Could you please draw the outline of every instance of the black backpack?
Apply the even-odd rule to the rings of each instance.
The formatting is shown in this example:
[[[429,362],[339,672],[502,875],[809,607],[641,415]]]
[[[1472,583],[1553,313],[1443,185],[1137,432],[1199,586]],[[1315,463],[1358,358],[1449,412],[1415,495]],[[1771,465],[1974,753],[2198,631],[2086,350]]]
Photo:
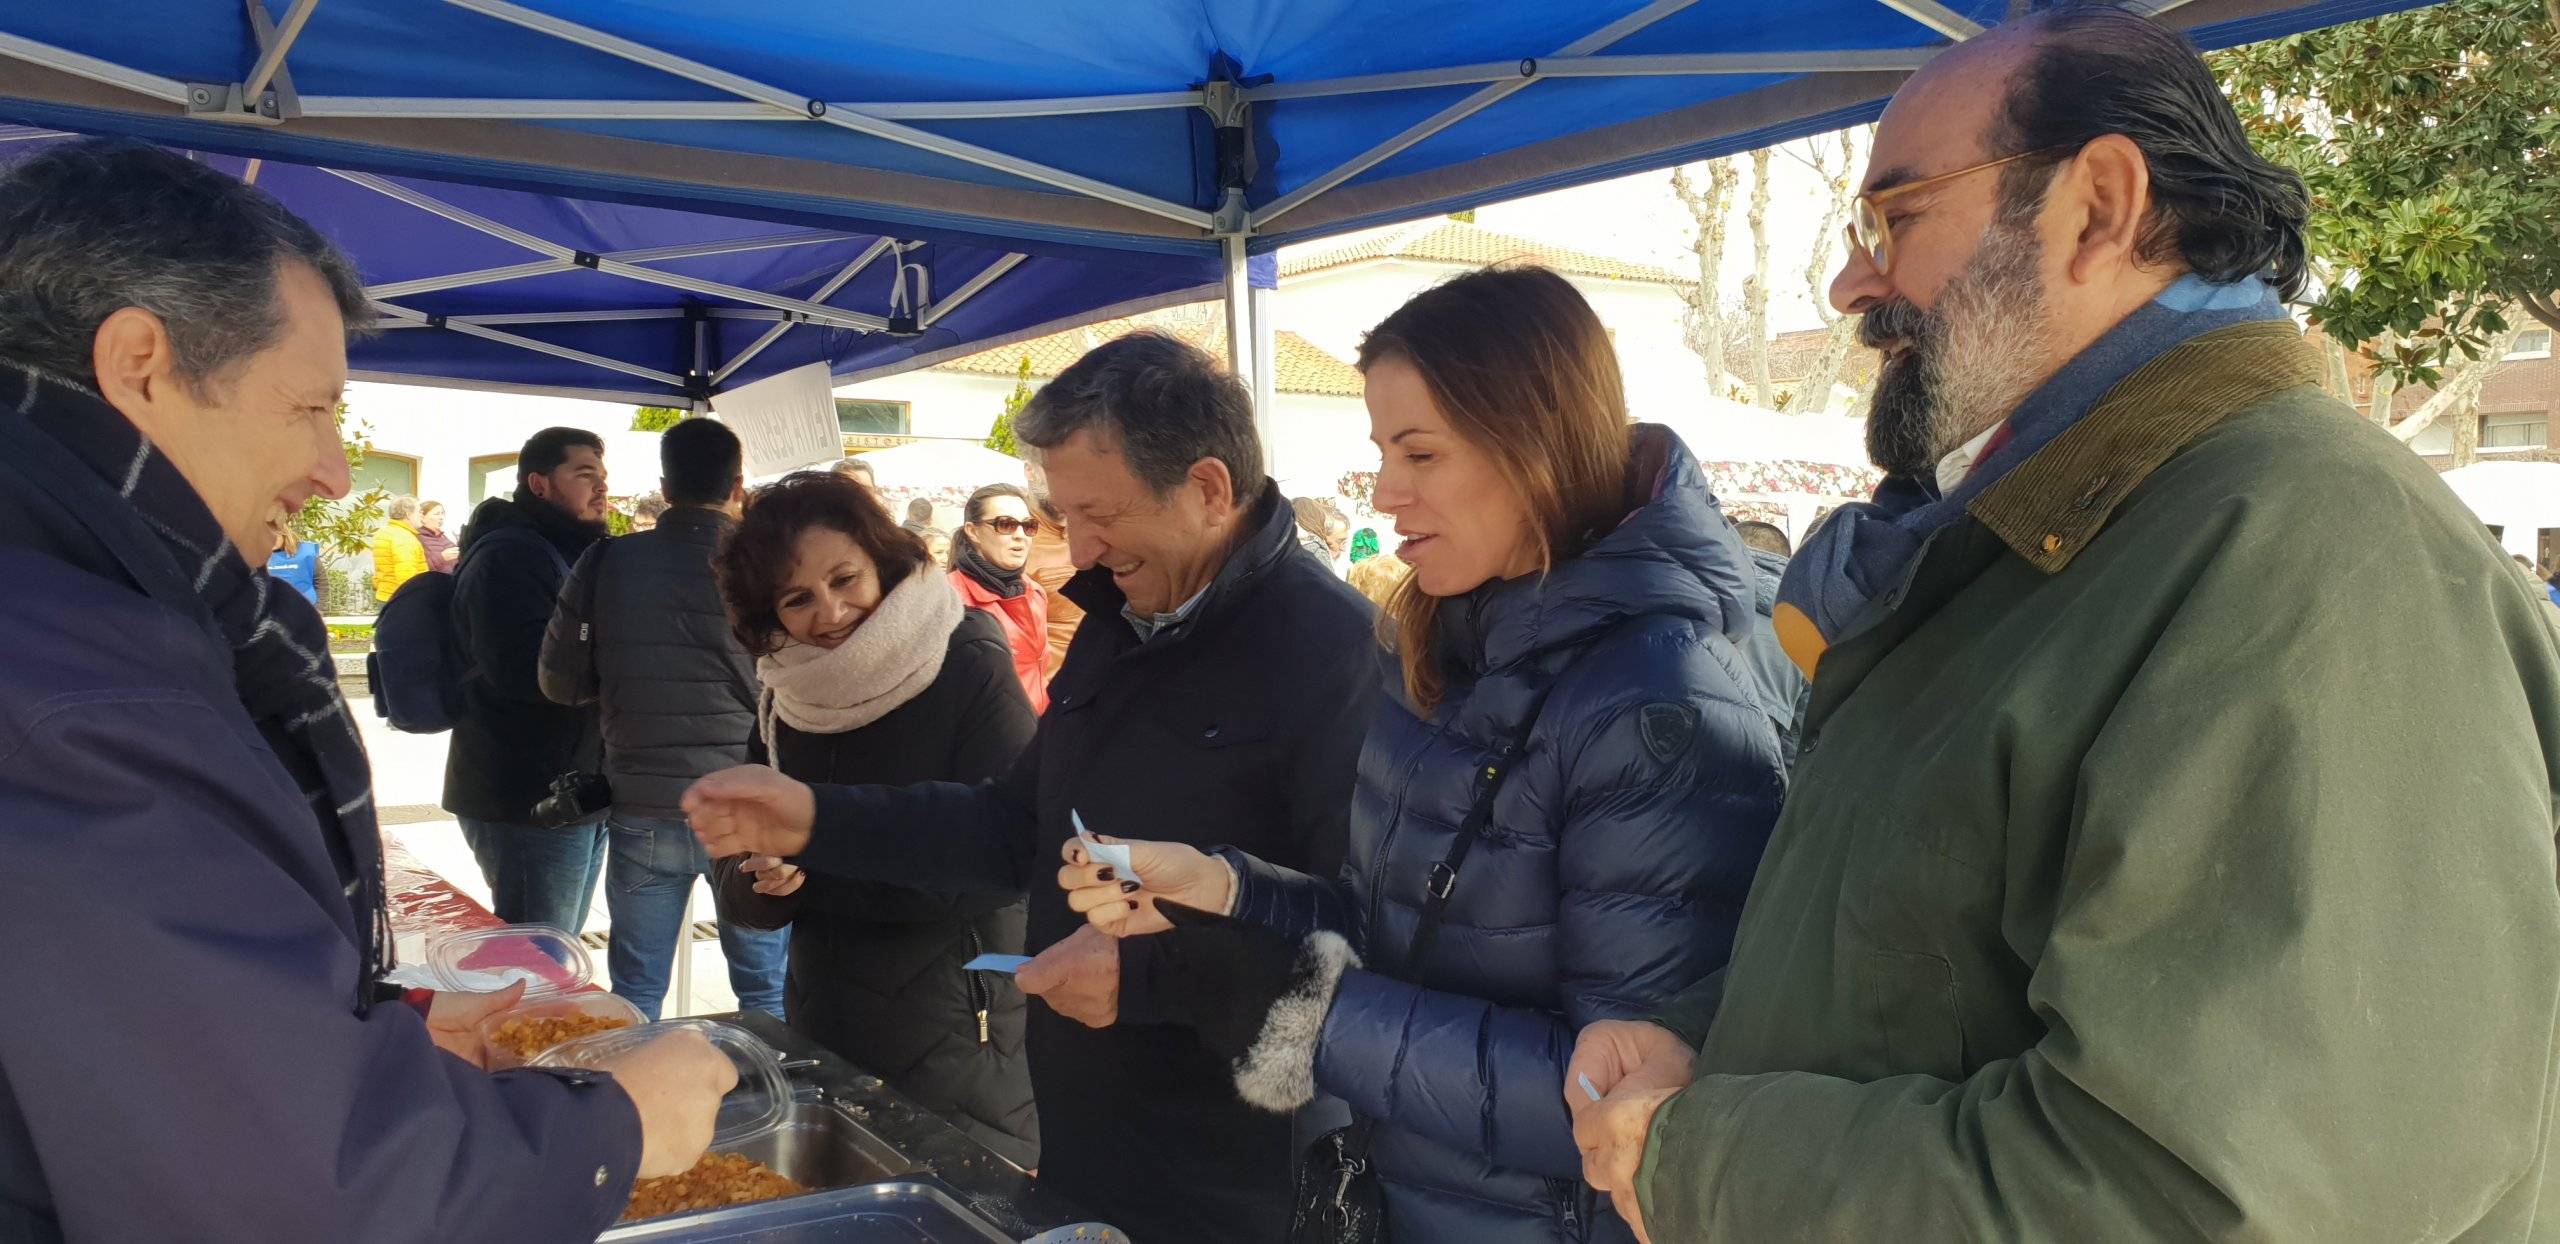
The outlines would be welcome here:
[[[438,734],[453,728],[463,709],[462,685],[469,671],[455,634],[453,606],[460,576],[476,553],[503,539],[529,540],[546,552],[565,580],[569,567],[549,541],[530,528],[514,527],[494,531],[476,541],[452,573],[417,574],[397,589],[377,614],[374,625],[374,649],[367,659],[367,678],[376,713],[401,733]]]

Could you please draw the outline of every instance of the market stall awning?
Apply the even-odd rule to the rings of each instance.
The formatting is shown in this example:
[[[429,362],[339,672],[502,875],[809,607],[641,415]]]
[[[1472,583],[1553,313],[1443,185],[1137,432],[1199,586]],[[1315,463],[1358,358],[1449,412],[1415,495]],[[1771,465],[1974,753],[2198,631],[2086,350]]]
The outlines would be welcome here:
[[[17,4],[0,16],[0,117],[32,124],[135,133],[185,145],[384,174],[440,177],[638,204],[676,205],[902,238],[948,228],[1013,239],[1012,250],[1088,246],[1177,255],[1254,249],[1763,145],[1868,118],[1910,69],[2007,14],[2013,0],[1185,0],[983,0],[899,10],[806,0],[245,0],[114,0],[101,4]],[[2414,0],[2131,0],[2211,48],[2413,7]]]
[[[942,232],[930,240],[831,229],[221,155],[199,157],[263,187],[333,237],[356,261],[380,310],[383,333],[354,345],[351,361],[359,379],[456,385],[677,406],[807,363],[823,362],[837,375],[894,371],[1140,309],[1219,296],[1221,266],[1214,257],[1133,256],[1109,251],[1031,255],[1001,243]],[[64,139],[54,132],[0,126],[0,159]]]

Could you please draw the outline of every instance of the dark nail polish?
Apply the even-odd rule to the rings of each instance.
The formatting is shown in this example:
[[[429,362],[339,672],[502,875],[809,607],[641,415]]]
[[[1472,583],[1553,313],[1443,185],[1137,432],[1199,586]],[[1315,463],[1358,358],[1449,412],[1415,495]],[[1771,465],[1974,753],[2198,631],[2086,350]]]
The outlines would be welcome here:
[[[1134,893],[1140,889],[1140,884],[1135,881],[1124,881],[1120,883],[1121,892],[1126,893]]]
[[[1103,867],[1098,872],[1098,880],[1105,882],[1113,881],[1117,877],[1114,869],[1110,867]]]

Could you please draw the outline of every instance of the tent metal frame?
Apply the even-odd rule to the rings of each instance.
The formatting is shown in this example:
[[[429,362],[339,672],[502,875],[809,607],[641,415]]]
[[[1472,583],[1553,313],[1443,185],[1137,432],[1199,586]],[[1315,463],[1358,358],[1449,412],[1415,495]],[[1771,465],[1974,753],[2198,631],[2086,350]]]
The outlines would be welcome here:
[[[1245,87],[1216,82],[1173,90],[1041,99],[952,101],[826,101],[505,0],[444,0],[449,5],[693,82],[732,98],[708,101],[480,99],[292,95],[289,52],[320,0],[291,0],[280,22],[270,22],[262,0],[243,0],[260,53],[240,81],[223,86],[186,83],[0,32],[0,55],[135,93],[210,118],[278,126],[303,117],[388,120],[812,122],[837,127],[1199,229],[1221,243],[1231,369],[1257,391],[1257,408],[1269,419],[1270,327],[1247,275],[1248,243],[1281,219],[1379,165],[1543,79],[1906,72],[1984,28],[1936,0],[1873,0],[1945,40],[1903,50],[1600,56],[1606,48],[1695,4],[1698,0],[1654,0],[1549,53],[1449,67]],[[1240,190],[1230,186],[1222,210],[1213,212],[914,127],[905,122],[1058,116],[1200,107],[1221,124],[1237,124],[1252,104],[1466,85],[1477,90],[1258,208],[1245,211]],[[640,266],[676,254],[591,256],[484,218],[370,174],[330,170],[343,178],[545,256],[542,261],[388,285],[372,292],[380,299],[553,273],[578,267],[786,313],[765,336],[703,378],[715,386],[801,321],[878,332],[887,320],[828,307],[821,302],[878,256],[886,241],[836,274],[815,300],[791,299]],[[500,332],[491,324],[574,321],[481,317],[438,318],[446,328],[681,386],[685,379]],[[1023,261],[1010,255],[922,317],[928,324]],[[2187,0],[2148,0],[2154,16]],[[422,315],[383,301],[396,320]]]
[[[0,32],[0,58],[26,61],[175,105],[199,117],[278,126],[303,118],[398,120],[717,120],[722,123],[822,123],[1199,229],[1220,241],[1230,369],[1254,389],[1254,406],[1270,421],[1271,320],[1247,276],[1248,242],[1278,221],[1400,153],[1547,78],[1907,72],[1982,28],[1937,0],[1875,0],[1949,41],[1911,49],[1604,56],[1600,52],[1698,0],[1655,0],[1547,54],[1429,69],[1236,87],[1218,81],[1178,90],[1024,100],[909,102],[819,100],[506,0],[444,0],[450,5],[716,90],[731,100],[482,100],[294,94],[287,60],[321,0],[290,0],[282,20],[270,20],[262,0],[243,0],[260,55],[238,82],[195,85]],[[910,126],[911,120],[990,120],[1205,107],[1222,126],[1241,122],[1252,104],[1432,88],[1478,87],[1469,95],[1252,211],[1231,186],[1223,210],[1212,212]],[[883,331],[889,320],[823,304],[892,244],[885,239],[829,279],[813,299],[796,299],[649,268],[655,262],[754,247],[753,241],[717,248],[665,248],[590,256],[372,175],[329,169],[341,178],[542,255],[540,260],[371,288],[390,325],[433,325],[685,389],[688,379],[504,332],[493,326],[682,316],[681,310],[429,317],[391,299],[580,269],[756,306],[779,323],[719,367],[697,357],[694,389],[717,387],[800,323]],[[1022,263],[1014,252],[918,318],[927,326]],[[782,235],[767,246],[838,241],[846,235]],[[715,307],[711,317],[749,317]]]
[[[887,318],[830,307],[824,303],[881,255],[902,248],[895,240],[881,236],[819,288],[812,299],[799,299],[643,267],[647,263],[853,240],[861,235],[827,231],[767,235],[593,254],[494,221],[419,190],[371,174],[323,168],[333,176],[478,232],[550,256],[546,260],[372,286],[367,290],[387,329],[438,328],[663,384],[699,407],[744,365],[802,323],[876,333],[890,327]],[[441,316],[401,305],[394,298],[582,269],[688,292],[750,303],[755,307],[661,307]],[[694,375],[683,376],[504,331],[500,326],[650,320],[691,320],[695,358]],[[714,370],[708,355],[707,320],[773,321],[775,326]],[[1008,252],[919,316],[920,327],[928,327],[1026,261],[1026,254]]]

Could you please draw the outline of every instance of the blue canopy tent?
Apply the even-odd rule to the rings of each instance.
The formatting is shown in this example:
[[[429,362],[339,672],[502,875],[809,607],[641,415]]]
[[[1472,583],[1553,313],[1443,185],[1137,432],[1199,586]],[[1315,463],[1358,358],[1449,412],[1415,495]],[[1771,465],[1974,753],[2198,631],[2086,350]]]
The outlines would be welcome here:
[[[1254,341],[1248,258],[1290,242],[1769,144],[1869,118],[1908,72],[2010,12],[2014,0],[1087,0],[968,0],[897,12],[796,0],[244,0],[110,0],[88,5],[21,5],[0,17],[0,119],[133,133],[196,147],[382,174],[432,176],[637,205],[676,206],[893,236],[940,228],[1002,238],[1022,254],[1058,247],[1221,260],[1234,344]],[[2416,6],[2417,0],[2128,0],[2212,48]],[[1268,359],[1235,359],[1268,392]]]
[[[683,407],[783,370],[819,361],[847,380],[890,372],[1136,310],[1217,296],[1215,257],[1143,255],[1104,251],[1028,255],[1002,243],[950,232],[892,237],[652,207],[202,153],[197,158],[262,186],[342,244],[364,274],[385,331],[350,350],[354,377]],[[63,140],[56,132],[0,126],[0,156]]]

